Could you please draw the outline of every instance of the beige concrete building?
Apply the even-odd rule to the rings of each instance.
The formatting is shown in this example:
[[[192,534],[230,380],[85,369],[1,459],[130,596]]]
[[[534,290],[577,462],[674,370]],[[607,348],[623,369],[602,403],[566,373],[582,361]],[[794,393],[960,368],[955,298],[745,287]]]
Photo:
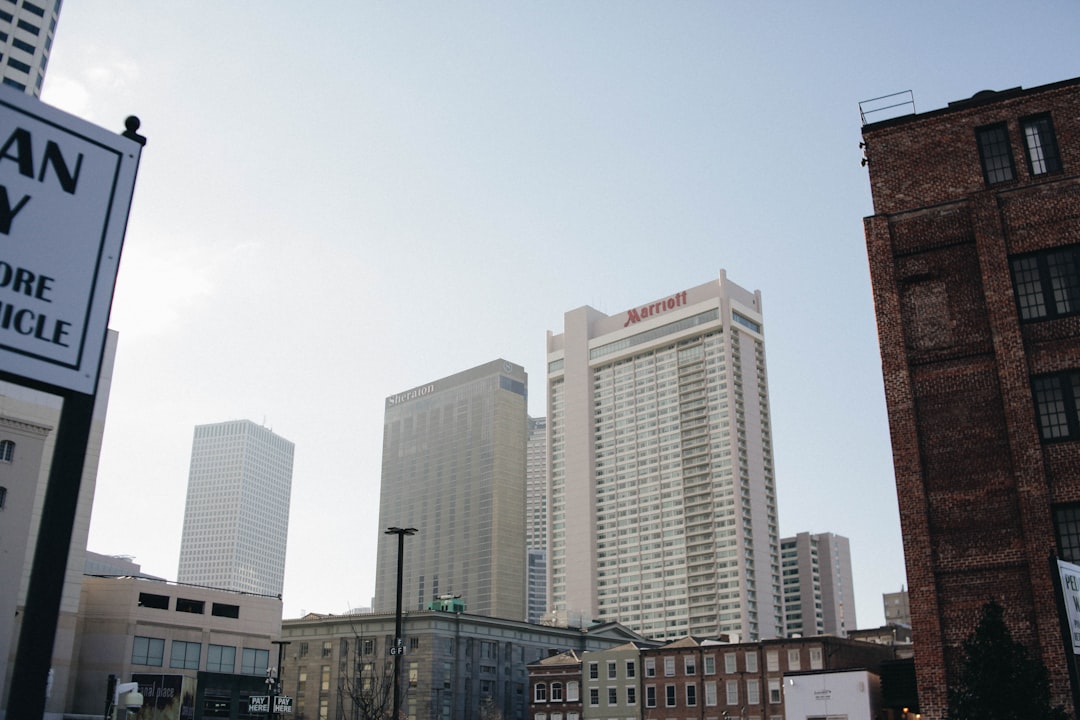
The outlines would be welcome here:
[[[62,406],[60,398],[8,383],[0,383],[0,493],[0,591],[0,685],[0,718],[5,716],[18,639],[19,621],[25,603],[48,477],[51,469],[57,427]],[[87,540],[118,335],[110,330],[106,339],[68,559],[53,654],[51,692],[46,705],[46,717],[58,717],[65,710],[73,689],[70,685],[71,663],[75,645],[75,628],[82,582]]]
[[[778,524],[761,296],[730,282],[722,270],[718,279],[611,316],[586,306],[566,313],[563,333],[547,335],[547,371],[550,498],[549,610],[557,622],[583,625],[594,619],[619,622],[651,638],[732,635],[751,640],[783,634]]]
[[[385,408],[376,586],[374,610],[393,611],[396,603],[397,536],[382,534],[388,527],[415,528],[419,531],[404,541],[405,576],[401,603],[406,610],[423,609],[440,595],[460,595],[469,613],[519,620],[526,619],[526,515],[527,375],[521,366],[500,359],[387,397]]]
[[[200,672],[266,677],[267,668],[277,665],[277,649],[271,642],[280,638],[282,605],[279,598],[129,577],[84,577],[74,662],[76,670],[68,713],[101,714],[109,674],[115,674],[123,681],[129,681],[133,675],[168,674],[197,680]],[[197,708],[195,717],[203,716]]]

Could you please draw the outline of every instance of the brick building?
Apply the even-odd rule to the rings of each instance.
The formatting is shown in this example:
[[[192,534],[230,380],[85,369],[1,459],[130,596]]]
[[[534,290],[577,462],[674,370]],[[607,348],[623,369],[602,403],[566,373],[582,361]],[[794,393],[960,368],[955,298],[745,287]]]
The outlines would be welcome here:
[[[581,680],[582,674],[581,659],[572,649],[559,654],[543,658],[528,666],[529,684],[529,717],[535,720],[580,720],[582,711],[581,690]]]
[[[875,213],[864,221],[875,302],[905,552],[921,710],[925,718],[945,717],[948,683],[960,658],[962,641],[972,632],[984,603],[993,598],[1003,605],[1012,635],[1029,646],[1050,670],[1053,702],[1073,706],[1049,559],[1052,550],[1073,561],[1080,560],[1080,151],[1080,78],[1027,90],[985,91],[942,109],[864,125],[863,133]]]

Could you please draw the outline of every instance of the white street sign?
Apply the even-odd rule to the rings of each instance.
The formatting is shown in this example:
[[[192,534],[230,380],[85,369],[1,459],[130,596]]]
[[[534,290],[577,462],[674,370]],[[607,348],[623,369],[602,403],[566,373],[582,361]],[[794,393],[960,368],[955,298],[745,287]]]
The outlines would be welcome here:
[[[248,710],[249,714],[260,713],[268,713],[270,705],[269,700],[269,696],[250,696]]]
[[[90,395],[94,392],[141,147],[141,143],[82,120],[7,87],[0,87],[0,369],[20,377]]]

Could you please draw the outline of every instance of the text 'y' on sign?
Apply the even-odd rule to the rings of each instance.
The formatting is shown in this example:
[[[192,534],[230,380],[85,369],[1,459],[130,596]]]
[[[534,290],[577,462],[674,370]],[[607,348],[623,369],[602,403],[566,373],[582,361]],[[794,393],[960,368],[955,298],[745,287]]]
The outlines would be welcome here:
[[[42,383],[89,394],[94,392],[141,146],[137,140],[106,130],[9,88],[0,86],[0,366],[5,372]]]

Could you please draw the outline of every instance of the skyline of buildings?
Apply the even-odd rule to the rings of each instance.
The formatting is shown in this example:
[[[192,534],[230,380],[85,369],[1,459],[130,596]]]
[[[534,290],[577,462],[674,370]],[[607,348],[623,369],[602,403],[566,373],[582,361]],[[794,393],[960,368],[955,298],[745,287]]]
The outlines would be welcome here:
[[[1080,197],[1080,77],[1044,86],[980,92],[940,109],[865,125],[862,130],[874,209],[864,225],[877,322],[904,548],[921,711],[926,718],[946,715],[949,689],[957,683],[964,647],[989,599],[1001,604],[1009,631],[1048,669],[1052,703],[1072,714],[1079,684],[1065,645],[1057,595],[1058,572],[1049,555],[1080,563],[1080,234],[1075,216]]]
[[[729,281],[721,269],[718,279],[611,316],[587,306],[565,313],[563,333],[548,332],[547,357],[549,500],[549,609],[557,623],[586,625],[593,621],[616,621],[652,638],[733,635],[747,640],[783,636],[778,525],[761,297]]]
[[[194,431],[177,576],[177,582],[280,597],[283,589],[295,444],[247,419],[195,426]]]
[[[0,82],[36,98],[40,96],[60,12],[62,0],[9,0],[0,9]]]
[[[417,533],[404,539],[402,609],[421,610],[441,595],[460,595],[469,613],[518,620],[526,618],[526,520],[527,374],[522,366],[500,359],[386,397],[381,482],[379,497],[379,528],[415,528]],[[376,559],[375,612],[395,609],[399,538],[380,531]]]

